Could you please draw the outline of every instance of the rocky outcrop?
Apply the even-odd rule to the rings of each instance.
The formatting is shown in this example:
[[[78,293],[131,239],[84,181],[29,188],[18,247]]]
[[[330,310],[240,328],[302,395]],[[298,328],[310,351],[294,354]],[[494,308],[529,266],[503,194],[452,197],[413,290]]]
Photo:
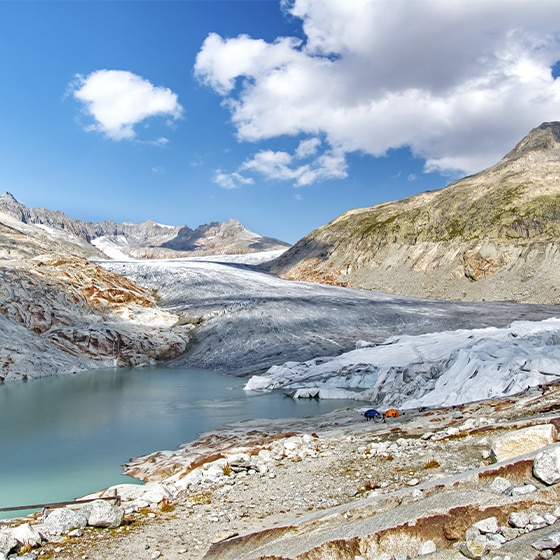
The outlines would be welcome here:
[[[286,278],[336,284],[437,299],[508,300],[523,302],[560,303],[560,255],[560,123],[546,123],[535,129],[496,165],[476,175],[465,178],[439,191],[427,192],[402,200],[347,212],[332,222],[312,232],[271,264],[272,271]]]
[[[156,294],[140,288],[128,279],[108,271],[87,259],[100,256],[95,248],[63,233],[54,234],[36,226],[24,224],[5,214],[0,214],[0,381],[25,379],[104,367],[146,365],[175,357],[185,350],[188,340],[188,326],[175,327],[179,317],[158,307]]]
[[[60,211],[53,211],[41,208],[29,208],[15,199],[11,193],[4,193],[0,198],[0,211],[7,213],[24,223],[39,225],[57,232],[64,232],[99,247],[110,255],[116,251],[134,258],[174,258],[198,255],[237,254],[284,249],[290,245],[276,239],[261,236],[245,228],[239,221],[232,219],[226,222],[218,222],[202,225],[193,230],[187,226],[166,226],[149,220],[139,224],[105,221],[98,223],[83,222],[79,220],[70,218]]]

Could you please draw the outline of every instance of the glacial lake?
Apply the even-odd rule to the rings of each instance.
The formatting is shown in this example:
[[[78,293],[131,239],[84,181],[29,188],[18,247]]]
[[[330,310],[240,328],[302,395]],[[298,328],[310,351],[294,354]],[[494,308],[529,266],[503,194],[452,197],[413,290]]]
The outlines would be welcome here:
[[[358,406],[356,401],[293,400],[280,392],[253,394],[243,391],[244,379],[223,376],[209,371],[192,369],[138,368],[102,370],[0,385],[0,508],[69,500],[120,483],[139,482],[122,474],[122,465],[132,458],[158,450],[175,449],[181,444],[194,440],[200,434],[240,420],[311,416],[326,413],[341,408]],[[15,517],[22,512],[0,513],[0,518]]]

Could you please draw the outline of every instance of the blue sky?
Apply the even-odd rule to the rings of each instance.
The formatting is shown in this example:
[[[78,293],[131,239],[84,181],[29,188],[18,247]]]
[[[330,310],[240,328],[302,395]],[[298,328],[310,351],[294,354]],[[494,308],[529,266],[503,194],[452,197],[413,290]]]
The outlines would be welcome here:
[[[0,0],[0,191],[8,191],[28,206],[49,208],[86,221],[145,221],[190,226],[236,218],[255,232],[292,242],[346,211],[436,188],[495,163],[531,129],[544,121],[560,120],[560,80],[556,79],[560,52],[560,2],[549,0],[177,0],[168,1]]]

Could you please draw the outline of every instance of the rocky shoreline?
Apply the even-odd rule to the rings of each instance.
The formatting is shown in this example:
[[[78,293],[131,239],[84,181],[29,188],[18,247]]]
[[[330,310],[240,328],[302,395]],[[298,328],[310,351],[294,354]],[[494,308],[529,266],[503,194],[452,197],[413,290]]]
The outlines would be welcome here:
[[[514,396],[441,409],[416,410],[384,423],[366,422],[359,409],[346,409],[316,418],[242,422],[208,434],[174,451],[164,451],[133,460],[125,468],[147,484],[119,486],[88,498],[111,497],[116,491],[122,499],[121,506],[101,502],[123,514],[119,523],[89,523],[87,514],[77,512],[78,523],[54,526],[55,517],[92,505],[83,505],[46,512],[44,524],[41,515],[14,523],[0,530],[0,558],[21,552],[19,558],[106,560],[177,558],[201,559],[320,558],[401,560],[422,555],[428,558],[550,558],[559,546],[560,486],[553,475],[538,475],[535,458],[544,452],[548,472],[558,467],[560,444],[556,444],[556,427],[560,425],[560,385],[549,385],[544,393],[539,387]],[[25,535],[24,526],[36,537],[26,542],[8,540],[13,529]]]

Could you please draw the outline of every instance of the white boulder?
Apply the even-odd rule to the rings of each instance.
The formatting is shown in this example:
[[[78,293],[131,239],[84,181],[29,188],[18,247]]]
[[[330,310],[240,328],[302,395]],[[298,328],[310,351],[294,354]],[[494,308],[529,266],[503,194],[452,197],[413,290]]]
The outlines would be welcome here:
[[[50,513],[43,524],[46,530],[49,535],[60,535],[68,532],[74,529],[83,529],[87,524],[87,520],[81,511],[68,508],[59,508]]]
[[[538,454],[535,458],[533,465],[533,473],[536,478],[549,485],[557,483],[560,479],[560,444],[553,447]]]
[[[492,455],[496,462],[507,460],[534,451],[552,444],[556,442],[557,434],[556,428],[551,424],[544,424],[520,429],[496,438],[492,442],[491,447]]]
[[[114,528],[119,527],[122,522],[124,515],[124,509],[106,500],[97,500],[83,506],[81,509],[82,514],[86,517],[88,526],[103,528]]]

